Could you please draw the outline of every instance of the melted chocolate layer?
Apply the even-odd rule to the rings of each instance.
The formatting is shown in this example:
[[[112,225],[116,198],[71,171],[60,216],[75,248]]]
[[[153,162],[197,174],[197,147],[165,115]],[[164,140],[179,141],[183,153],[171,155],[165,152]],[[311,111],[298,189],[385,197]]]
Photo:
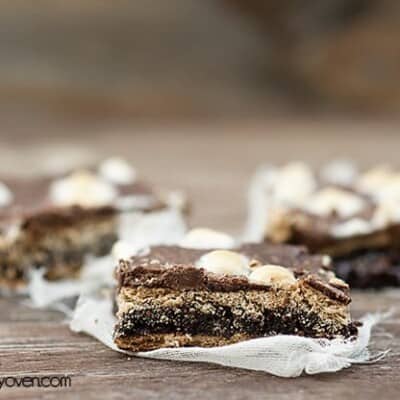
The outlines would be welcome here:
[[[251,289],[260,290],[270,290],[269,286],[261,285],[250,282],[246,277],[213,274],[195,266],[196,261],[203,255],[213,249],[203,250],[181,248],[176,246],[156,246],[151,248],[149,254],[133,257],[129,260],[121,260],[115,273],[120,287],[139,287],[137,286],[167,288],[176,290],[193,289],[225,292]],[[246,244],[233,250],[263,265],[268,264],[280,265],[291,269],[298,279],[306,279],[308,284],[334,300],[346,304],[350,302],[347,288],[338,288],[329,283],[326,265],[323,261],[323,257],[318,255],[310,255],[304,247],[268,244]]]
[[[13,201],[8,205],[0,208],[0,234],[3,229],[6,230],[9,225],[17,221],[19,221],[23,227],[27,228],[31,225],[52,226],[60,226],[69,225],[84,218],[110,215],[117,211],[113,205],[107,206],[88,208],[83,208],[79,206],[71,206],[59,207],[52,203],[49,194],[51,184],[61,176],[50,176],[31,179],[18,179],[0,178],[0,181],[4,183],[10,190],[13,196]],[[148,206],[140,209],[146,213],[152,211],[165,207],[164,202],[158,198],[150,186],[141,182],[136,182],[128,185],[119,185],[117,188],[120,196],[141,195],[149,196],[154,199]]]

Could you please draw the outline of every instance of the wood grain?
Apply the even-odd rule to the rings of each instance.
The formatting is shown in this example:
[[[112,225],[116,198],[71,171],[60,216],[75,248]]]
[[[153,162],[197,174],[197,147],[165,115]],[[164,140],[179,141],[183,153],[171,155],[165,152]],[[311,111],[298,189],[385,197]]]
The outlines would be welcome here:
[[[210,126],[153,127],[109,126],[96,129],[79,127],[73,130],[52,125],[42,129],[29,128],[31,136],[22,129],[1,134],[0,171],[24,173],[40,171],[60,157],[67,163],[84,159],[97,159],[109,154],[121,153],[132,161],[144,175],[160,186],[186,189],[194,202],[193,225],[207,225],[237,234],[241,231],[245,218],[245,190],[253,170],[261,161],[282,162],[289,159],[305,159],[316,165],[335,156],[346,156],[366,165],[385,159],[396,163],[400,141],[397,124],[314,121],[271,122],[223,124]],[[146,360],[127,357],[111,351],[87,336],[70,332],[64,322],[64,317],[59,312],[31,310],[14,298],[2,298],[0,302],[0,376],[64,374],[72,375],[72,387],[61,389],[0,389],[0,399],[35,399],[75,398],[94,399],[102,398],[165,399],[195,399],[204,398],[255,399],[262,398],[299,399],[396,399],[400,388],[400,321],[398,312],[376,330],[371,347],[373,351],[391,348],[386,359],[371,365],[359,365],[338,373],[304,377],[292,380],[277,378],[264,373],[225,368],[213,365]],[[353,313],[357,318],[368,312],[383,311],[399,304],[400,292],[395,290],[380,292],[354,292]],[[379,132],[379,140],[374,132]]]

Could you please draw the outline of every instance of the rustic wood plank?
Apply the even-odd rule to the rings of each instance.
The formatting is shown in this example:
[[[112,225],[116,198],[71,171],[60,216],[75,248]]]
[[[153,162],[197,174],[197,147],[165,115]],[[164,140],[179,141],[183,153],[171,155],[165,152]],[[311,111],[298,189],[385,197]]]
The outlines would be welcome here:
[[[95,133],[84,135],[82,128],[50,142],[50,127],[29,137],[13,133],[5,137],[0,152],[0,171],[9,168],[11,162],[16,172],[25,172],[32,163],[40,171],[51,158],[52,154],[65,150],[68,157],[71,147],[78,145],[83,156],[95,158],[114,153],[122,153],[135,163],[143,174],[163,187],[181,187],[188,190],[194,202],[193,225],[208,225],[235,233],[240,233],[245,217],[245,200],[244,191],[255,166],[263,161],[281,162],[288,159],[307,159],[317,164],[336,155],[346,155],[366,165],[384,157],[396,163],[400,141],[396,124],[382,124],[373,126],[365,124],[293,122],[288,121],[284,123],[234,124],[193,128],[147,129],[113,127],[103,128]],[[372,365],[355,366],[339,373],[285,380],[262,373],[225,368],[213,365],[170,362],[129,358],[111,351],[87,336],[70,332],[63,322],[64,316],[54,311],[32,310],[13,298],[2,298],[0,302],[0,376],[23,375],[67,374],[72,376],[72,387],[60,389],[0,389],[0,398],[14,399],[55,398],[75,398],[96,399],[100,397],[146,399],[198,399],[206,396],[211,398],[256,399],[270,395],[277,399],[336,399],[340,398],[369,399],[397,399],[400,388],[400,317],[398,312],[378,328],[372,344],[372,351],[392,348],[386,359]],[[399,304],[400,292],[395,290],[379,292],[355,292],[352,308],[355,316],[359,317],[368,312],[384,311]],[[371,132],[379,129],[382,148],[377,156],[376,138]],[[96,145],[96,154],[92,154],[94,141]],[[55,130],[62,135],[62,127]]]

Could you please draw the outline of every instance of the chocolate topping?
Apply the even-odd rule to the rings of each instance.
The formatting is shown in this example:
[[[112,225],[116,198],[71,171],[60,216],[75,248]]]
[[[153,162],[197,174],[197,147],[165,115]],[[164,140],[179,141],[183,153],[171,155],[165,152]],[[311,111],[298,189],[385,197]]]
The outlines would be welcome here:
[[[313,275],[309,275],[303,279],[307,284],[313,288],[318,290],[326,295],[332,299],[345,304],[350,304],[351,300],[347,293],[347,289],[339,288],[333,285],[330,285]]]
[[[60,226],[62,227],[75,224],[85,218],[102,217],[109,216],[117,212],[113,204],[105,206],[88,208],[84,208],[77,205],[61,207],[57,206],[52,203],[49,195],[50,185],[61,176],[48,176],[31,179],[0,179],[9,188],[13,195],[13,201],[8,205],[4,207],[0,207],[0,233],[15,221],[21,222],[22,229],[32,229],[36,230],[45,229],[50,226],[55,227]],[[151,187],[142,182],[137,182],[127,185],[117,185],[119,196],[144,195],[155,200],[150,202],[148,207],[144,206],[141,211],[148,212],[166,207],[163,201],[157,197]]]
[[[139,286],[152,287],[160,287],[178,290],[194,289],[226,292],[244,290],[271,290],[270,286],[258,284],[249,281],[247,277],[215,274],[194,266],[199,258],[214,249],[203,250],[182,248],[175,246],[156,246],[151,248],[149,253],[133,257],[129,260],[121,260],[115,273],[120,287],[135,287]],[[347,304],[351,301],[346,289],[340,289],[329,284],[326,272],[326,266],[323,262],[323,256],[315,255],[310,255],[304,247],[267,244],[245,244],[233,250],[262,265],[267,264],[274,264],[283,266],[293,271],[297,279],[307,280],[308,284],[328,297],[338,302]]]

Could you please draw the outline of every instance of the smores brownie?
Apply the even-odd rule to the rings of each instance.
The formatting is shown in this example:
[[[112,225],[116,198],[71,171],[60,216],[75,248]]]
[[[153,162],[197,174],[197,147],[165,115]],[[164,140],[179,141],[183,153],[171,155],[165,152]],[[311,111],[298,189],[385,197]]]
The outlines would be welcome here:
[[[328,254],[333,257],[336,273],[353,287],[400,286],[400,173],[387,166],[379,166],[360,174],[351,163],[337,162],[328,165],[317,172],[302,163],[292,163],[280,168],[267,167],[257,172],[250,189],[248,237],[254,240],[263,238],[272,242],[305,245],[313,252]]]
[[[309,254],[304,247],[264,244],[246,244],[233,249],[198,249],[173,246],[157,246],[129,259],[121,260],[116,270],[118,285],[116,301],[117,305],[117,322],[114,334],[115,343],[122,349],[133,351],[145,351],[168,347],[195,346],[209,347],[226,345],[254,338],[280,334],[288,334],[319,338],[350,337],[357,334],[356,324],[352,322],[349,312],[350,295],[348,285],[336,277],[329,267],[329,259],[323,256]]]
[[[73,171],[67,174],[30,179],[1,179],[0,186],[0,285],[12,288],[24,285],[30,268],[42,267],[46,269],[46,278],[51,279],[72,277],[79,271],[86,255],[103,255],[109,252],[118,235],[118,217],[121,212],[130,211],[149,212],[167,207],[165,201],[149,186],[137,180],[135,170],[123,160],[114,158],[104,162],[97,168]]]

